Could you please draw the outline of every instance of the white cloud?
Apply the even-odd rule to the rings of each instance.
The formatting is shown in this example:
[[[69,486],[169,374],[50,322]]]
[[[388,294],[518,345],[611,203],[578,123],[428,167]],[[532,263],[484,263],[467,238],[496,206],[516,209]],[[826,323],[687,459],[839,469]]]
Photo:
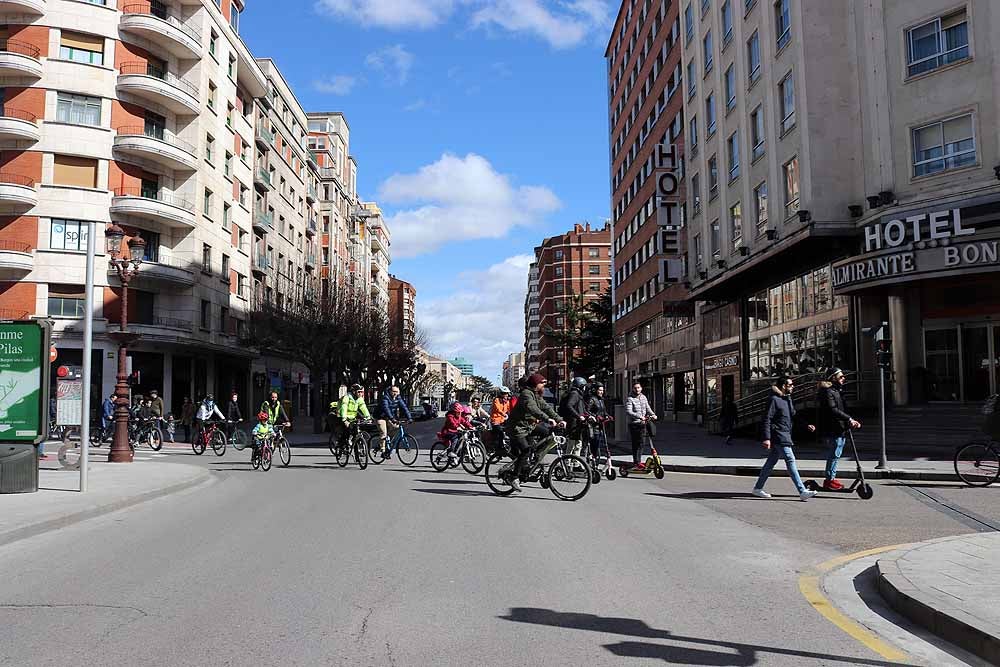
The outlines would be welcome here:
[[[461,356],[473,362],[476,374],[481,375],[495,383],[503,362],[509,354],[523,349],[524,319],[523,305],[529,265],[534,259],[533,255],[526,254],[509,257],[483,271],[469,272],[458,275],[456,283],[466,287],[440,298],[431,300],[417,299],[417,319],[420,327],[428,336],[430,352],[447,358]]]
[[[414,56],[399,43],[368,54],[365,60],[366,65],[373,69],[383,73],[389,82],[399,85],[405,84],[407,80],[414,61]]]
[[[403,110],[407,112],[414,112],[427,109],[428,107],[428,103],[426,99],[420,98],[404,106]]]
[[[488,3],[474,12],[472,19],[473,27],[498,27],[511,32],[532,35],[542,39],[557,49],[574,47],[581,43],[591,33],[608,29],[611,10],[604,0],[578,0],[567,3],[553,3],[542,0],[500,0]]]
[[[342,96],[349,95],[357,83],[357,78],[347,75],[335,75],[319,80],[313,82],[313,88],[319,92]]]
[[[367,27],[378,27],[394,29],[415,28],[425,29],[438,25],[450,15],[454,4],[453,0],[318,0],[315,7],[320,13],[332,15],[339,18],[349,18]]]
[[[395,174],[382,183],[379,192],[379,203],[390,205],[414,206],[395,211],[387,220],[392,234],[394,256],[411,257],[434,251],[446,243],[476,239],[503,238],[512,228],[532,226],[562,206],[558,197],[545,186],[514,186],[508,176],[497,172],[485,157],[470,153],[464,157],[446,153],[437,161],[410,174]]]

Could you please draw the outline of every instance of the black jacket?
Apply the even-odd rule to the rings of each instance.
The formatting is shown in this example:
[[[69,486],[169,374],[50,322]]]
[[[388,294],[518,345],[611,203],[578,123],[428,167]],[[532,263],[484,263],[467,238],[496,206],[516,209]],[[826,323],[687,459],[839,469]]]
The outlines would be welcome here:
[[[849,428],[851,417],[846,411],[846,403],[840,385],[825,381],[819,383],[817,389],[817,432],[822,436],[842,436]]]
[[[231,401],[227,402],[226,415],[226,419],[229,421],[238,421],[243,419],[238,402]]]
[[[583,395],[578,389],[575,388],[570,390],[567,396],[560,406],[559,415],[569,423],[578,421],[580,416],[586,412]]]
[[[604,400],[595,395],[591,395],[587,400],[586,405],[586,412],[590,415],[598,418],[607,416],[607,412]]]
[[[796,412],[791,397],[784,394],[776,385],[772,390],[772,394],[767,405],[763,426],[763,439],[772,441],[772,446],[793,446],[792,436],[793,422]]]

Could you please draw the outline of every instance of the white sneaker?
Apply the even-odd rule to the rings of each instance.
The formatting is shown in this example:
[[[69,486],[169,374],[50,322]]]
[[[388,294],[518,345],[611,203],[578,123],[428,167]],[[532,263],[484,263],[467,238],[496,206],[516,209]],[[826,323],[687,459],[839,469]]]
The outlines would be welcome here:
[[[807,490],[800,493],[800,500],[804,502],[817,495],[816,491]]]
[[[762,489],[754,488],[751,494],[757,497],[767,499],[773,497],[768,493]]]

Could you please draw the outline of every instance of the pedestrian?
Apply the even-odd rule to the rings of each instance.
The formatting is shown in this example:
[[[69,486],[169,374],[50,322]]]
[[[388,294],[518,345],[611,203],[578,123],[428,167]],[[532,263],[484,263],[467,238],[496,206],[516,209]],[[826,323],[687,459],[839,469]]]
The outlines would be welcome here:
[[[861,429],[861,423],[850,416],[847,411],[843,390],[846,383],[846,376],[840,368],[834,368],[828,376],[828,380],[819,382],[817,386],[817,431],[828,448],[828,455],[823,486],[824,490],[838,490],[843,488],[843,484],[836,479],[837,467],[846,442],[846,435],[849,429]]]
[[[586,405],[584,394],[587,382],[584,377],[575,377],[572,381],[570,389],[560,402],[558,412],[567,425],[567,444],[566,453],[570,455],[582,455],[586,458],[586,452],[582,451],[585,444],[589,444],[584,433],[584,428],[586,421]]]
[[[239,406],[238,393],[234,390],[226,407],[226,432],[227,438],[231,440],[238,423],[243,421],[242,413]]]
[[[737,422],[738,412],[736,404],[731,397],[727,396],[723,399],[723,404],[720,411],[720,425],[722,433],[725,437],[725,445],[731,445],[734,431]]]
[[[163,417],[165,413],[164,404],[162,397],[160,397],[156,389],[152,389],[149,394],[150,407],[152,415],[156,417]]]
[[[599,430],[604,434],[605,425],[611,420],[608,414],[604,399],[605,388],[603,384],[599,383],[591,383],[591,391],[586,402],[586,411],[589,418],[592,422],[589,426],[591,433],[589,440],[591,444],[591,454],[595,459],[600,456],[599,447],[602,442],[606,441],[606,434],[600,440],[594,436],[594,431]]]
[[[181,416],[180,422],[184,430],[184,436],[185,442],[191,442],[191,433],[193,420],[195,413],[195,407],[189,396],[185,396],[182,403]]]
[[[101,427],[102,425],[102,440],[110,435],[109,431],[113,422],[115,409],[117,400],[116,394],[114,391],[103,401],[102,406]]]
[[[772,394],[769,399],[763,424],[763,446],[769,452],[753,490],[753,495],[762,498],[772,497],[763,488],[779,457],[783,457],[793,483],[798,491],[800,500],[806,501],[816,495],[815,491],[807,490],[799,476],[793,451],[794,444],[792,437],[793,422],[796,412],[793,402],[794,380],[790,377],[782,375],[776,385],[772,387]],[[810,424],[807,428],[811,433],[816,430],[815,426]]]
[[[632,392],[625,398],[625,408],[629,423],[629,429],[631,441],[633,462],[638,472],[645,469],[642,459],[642,439],[650,421],[656,421],[657,417],[651,407],[647,398],[643,393],[643,388],[640,382],[633,383]]]

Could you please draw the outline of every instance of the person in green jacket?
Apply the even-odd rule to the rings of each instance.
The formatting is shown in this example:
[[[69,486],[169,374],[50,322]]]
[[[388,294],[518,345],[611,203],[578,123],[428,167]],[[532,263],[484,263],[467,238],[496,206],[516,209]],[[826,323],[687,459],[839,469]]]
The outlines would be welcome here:
[[[337,436],[342,446],[352,423],[357,419],[359,414],[368,419],[372,419],[364,399],[364,391],[360,384],[352,384],[349,391],[339,402],[338,411]]]
[[[542,397],[547,380],[541,374],[535,373],[526,378],[525,384],[509,417],[506,426],[507,433],[510,437],[512,450],[515,455],[514,475],[509,481],[510,486],[517,492],[521,491],[519,479],[528,473],[527,467],[532,448],[529,438],[542,438],[549,434],[551,427],[566,427],[557,413]]]

